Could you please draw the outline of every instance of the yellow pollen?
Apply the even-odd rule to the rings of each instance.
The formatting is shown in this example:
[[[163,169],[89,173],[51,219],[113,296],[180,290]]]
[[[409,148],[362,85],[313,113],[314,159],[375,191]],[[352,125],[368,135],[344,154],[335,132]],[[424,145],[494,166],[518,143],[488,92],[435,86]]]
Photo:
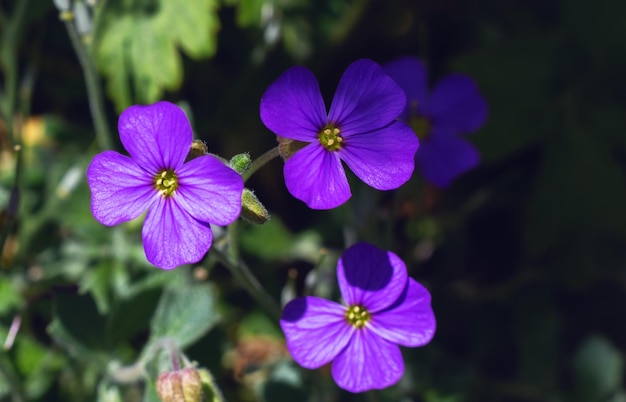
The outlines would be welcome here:
[[[343,139],[340,134],[341,130],[337,127],[333,125],[328,125],[319,132],[318,138],[320,142],[327,150],[331,151],[335,151],[339,150],[342,146]]]
[[[366,309],[361,306],[357,305],[353,305],[348,308],[345,317],[349,324],[358,329],[363,328],[371,319],[371,315]]]
[[[155,182],[154,180],[156,190],[166,197],[172,196],[177,188],[178,184],[176,173],[170,169],[166,169],[158,173],[155,177]]]

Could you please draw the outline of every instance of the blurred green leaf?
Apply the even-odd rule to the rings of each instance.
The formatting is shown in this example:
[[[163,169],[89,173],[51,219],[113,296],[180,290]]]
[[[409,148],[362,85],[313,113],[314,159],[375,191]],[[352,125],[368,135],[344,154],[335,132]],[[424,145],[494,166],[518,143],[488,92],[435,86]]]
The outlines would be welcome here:
[[[53,349],[49,349],[29,338],[30,337],[22,336],[17,339],[15,346],[15,359],[17,367],[21,373],[25,376],[24,388],[29,397],[33,400],[42,396],[50,387],[58,377],[60,370],[64,367],[67,362],[66,358]]]
[[[278,217],[272,219],[261,226],[252,225],[241,232],[241,240],[242,248],[247,252],[265,261],[293,259],[301,259],[312,262],[316,262],[319,258],[319,254],[321,247],[321,239],[319,234],[314,231],[306,231],[293,235]]]
[[[622,382],[624,363],[623,359],[619,350],[602,337],[596,336],[587,339],[580,348],[574,357],[573,368],[576,379],[574,382],[575,388],[570,400],[583,402],[594,401],[612,401],[620,399],[611,398],[614,394],[617,398],[622,393],[619,388]]]
[[[108,91],[119,111],[134,103],[152,103],[161,98],[165,90],[176,90],[183,80],[182,59],[178,51],[179,47],[189,56],[196,59],[212,56],[216,49],[216,34],[219,27],[219,20],[216,14],[217,2],[213,0],[189,0],[182,2],[163,0],[128,2],[111,0],[105,7],[102,17],[104,22],[96,51],[99,68],[108,78]]]
[[[2,276],[0,276],[0,316],[4,315],[10,312],[18,307],[20,303],[21,299],[20,295],[17,289],[13,283],[12,285],[10,278]]]
[[[279,402],[302,401],[307,399],[307,393],[302,387],[302,383],[301,372],[295,364],[285,362],[281,362],[276,365],[272,371],[269,381],[263,384],[263,393],[262,397],[264,401],[273,402]]]
[[[151,323],[151,339],[155,341],[161,338],[170,338],[176,341],[177,345],[182,349],[191,344],[210,330],[218,322],[218,317],[215,311],[214,292],[209,285],[190,284],[166,288],[157,307]]]
[[[120,392],[119,387],[115,385],[111,385],[103,381],[98,385],[97,398],[97,402],[123,402],[122,396]]]

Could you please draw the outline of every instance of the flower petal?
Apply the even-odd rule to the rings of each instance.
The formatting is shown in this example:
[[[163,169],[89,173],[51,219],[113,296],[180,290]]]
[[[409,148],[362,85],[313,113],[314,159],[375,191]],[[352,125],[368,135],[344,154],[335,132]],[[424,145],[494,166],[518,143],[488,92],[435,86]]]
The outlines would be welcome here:
[[[345,250],[338,262],[337,269],[338,282],[341,294],[346,304],[351,305],[362,305],[371,313],[385,309],[394,303],[402,293],[407,281],[407,271],[404,263],[394,252],[386,251],[367,243],[358,243]]]
[[[419,146],[419,142],[417,137],[410,127],[400,121],[396,121],[390,125],[381,129],[362,134],[354,135],[345,138],[345,145],[339,152],[341,158],[360,179],[371,187],[381,190],[388,190],[398,188],[411,178],[415,165],[415,154]]]
[[[390,386],[398,382],[404,373],[404,365],[399,346],[379,337],[368,329],[355,331],[349,344],[337,357],[332,364],[331,373],[338,386],[351,392],[362,392],[373,389],[382,389]]]
[[[210,226],[194,219],[176,203],[174,198],[159,197],[157,202],[148,212],[143,226],[142,235],[145,253],[149,262],[162,269],[173,269],[183,264],[199,262],[208,250],[212,241],[212,232]]]
[[[434,315],[431,305],[431,296],[427,289],[410,277],[403,293],[397,301],[390,307],[373,315],[372,319],[368,324],[368,328],[375,333],[388,341],[408,347],[415,347],[427,344],[432,338],[435,332],[436,324]]]
[[[432,119],[433,125],[444,126],[459,133],[467,133],[475,131],[483,125],[487,118],[488,112],[488,107],[486,101],[480,93],[477,84],[470,78],[463,75],[455,74],[447,77],[438,83],[432,92],[424,111],[424,115]]]
[[[191,126],[183,110],[170,102],[163,101],[148,106],[136,105],[128,108],[119,116],[118,127],[122,144],[139,166],[155,174],[161,169],[169,168],[176,169],[182,165],[190,149],[193,138]]]
[[[416,112],[427,100],[428,89],[427,72],[425,66],[418,58],[410,56],[406,56],[394,60],[383,66],[385,71],[405,92],[407,96],[407,104],[401,116],[401,120],[408,121],[409,117],[409,108],[413,108]]]
[[[134,219],[146,211],[155,200],[158,194],[152,184],[152,177],[137,165],[131,158],[113,151],[106,151],[95,156],[87,169],[87,178],[91,193],[91,207],[92,213],[96,220],[105,225],[110,226]]]
[[[261,119],[265,126],[279,136],[296,140],[310,142],[316,140],[318,133],[326,124],[326,110],[317,80],[311,71],[304,67],[298,66],[289,69],[268,87],[261,99],[260,110]]]
[[[284,169],[285,183],[289,192],[296,198],[300,199],[313,209],[332,209],[346,202],[352,196],[342,164],[337,153],[326,150],[319,142],[308,145],[297,152],[285,162]]]
[[[399,116],[406,106],[406,96],[403,90],[392,78],[388,76],[378,64],[368,59],[362,59],[354,62],[347,68],[340,80],[331,105],[328,118],[329,122],[337,124],[344,136],[376,130],[387,125]]]
[[[429,137],[421,141],[421,145],[416,155],[416,162],[425,180],[437,187],[442,188],[448,187],[455,178],[478,164],[480,159],[478,152],[469,142],[448,132],[446,128],[435,126],[432,130]]]
[[[235,171],[216,158],[210,155],[206,155],[194,159],[186,163],[177,171],[179,185],[175,197],[178,204],[194,218],[200,221],[223,226],[230,224],[238,217],[241,211],[241,200],[243,188],[243,181],[241,176]]]
[[[292,300],[284,308],[280,322],[281,327],[286,337],[287,347],[295,361],[303,367],[312,369],[320,367],[328,363],[337,356],[349,341],[354,330],[347,322],[345,318],[345,306],[317,297],[304,297]]]

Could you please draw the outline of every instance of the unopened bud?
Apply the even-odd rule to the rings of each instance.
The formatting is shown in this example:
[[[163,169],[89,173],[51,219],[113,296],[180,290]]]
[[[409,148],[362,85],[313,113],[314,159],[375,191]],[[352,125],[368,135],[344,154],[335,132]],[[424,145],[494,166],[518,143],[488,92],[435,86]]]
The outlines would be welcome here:
[[[241,153],[243,154],[238,154],[232,157],[229,163],[230,167],[237,171],[238,173],[242,174],[246,172],[249,168],[251,164],[251,156],[247,153]]]
[[[285,162],[294,154],[298,151],[305,147],[308,143],[283,137],[277,136],[277,140],[279,144],[278,149],[280,155]]]
[[[267,210],[264,206],[258,199],[254,193],[254,192],[246,188],[244,188],[242,195],[242,206],[241,217],[248,221],[248,222],[260,225],[265,223],[271,218]]]
[[[159,375],[156,384],[157,392],[162,402],[201,402],[203,399],[203,387],[200,375],[196,369],[192,367],[187,368]]]

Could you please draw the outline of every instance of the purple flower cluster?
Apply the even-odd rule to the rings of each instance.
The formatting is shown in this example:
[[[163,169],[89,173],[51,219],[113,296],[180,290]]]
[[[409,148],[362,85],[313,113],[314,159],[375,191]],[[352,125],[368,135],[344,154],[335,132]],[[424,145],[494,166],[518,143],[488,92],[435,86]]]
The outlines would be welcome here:
[[[410,178],[414,169],[414,158],[418,145],[418,140],[408,127],[397,119],[405,108],[406,97],[403,91],[383,70],[379,65],[370,60],[364,59],[356,61],[349,66],[341,78],[331,104],[328,114],[317,81],[311,71],[303,67],[294,67],[288,70],[269,86],[262,98],[260,109],[261,119],[266,126],[280,137],[302,142],[303,147],[285,161],[284,176],[288,192],[314,209],[332,209],[346,202],[352,196],[342,161],[366,184],[381,191],[398,188]]]
[[[358,243],[345,250],[337,265],[337,278],[344,305],[313,296],[294,299],[285,306],[280,323],[287,340],[287,346],[295,361],[306,368],[315,369],[333,361],[331,371],[334,379],[341,388],[354,392],[385,388],[396,383],[403,375],[404,365],[399,346],[415,347],[427,344],[433,337],[436,325],[435,318],[430,304],[431,298],[429,292],[415,280],[408,278],[405,264],[398,256],[366,243]]]
[[[487,119],[488,109],[485,99],[481,95],[475,82],[469,77],[458,74],[449,75],[439,82],[431,92],[428,91],[428,83],[426,69],[423,63],[415,57],[402,57],[384,66],[386,72],[405,90],[408,100],[407,104],[401,115],[401,119],[409,124],[420,139],[420,148],[416,155],[416,162],[424,178],[433,185],[442,188],[448,187],[455,178],[478,164],[479,156],[477,150],[461,135],[473,132],[480,128]]]
[[[179,107],[168,102],[160,102],[149,106],[132,106],[125,110],[119,118],[118,129],[121,141],[131,157],[126,156],[114,151],[106,151],[95,156],[87,170],[88,183],[91,190],[91,209],[94,217],[103,224],[110,226],[134,219],[147,211],[142,232],[145,253],[149,262],[163,269],[171,269],[183,264],[198,262],[210,248],[212,241],[212,232],[209,224],[228,225],[240,215],[243,181],[240,175],[215,157],[206,154],[185,162],[193,140],[193,133],[187,117]]]

